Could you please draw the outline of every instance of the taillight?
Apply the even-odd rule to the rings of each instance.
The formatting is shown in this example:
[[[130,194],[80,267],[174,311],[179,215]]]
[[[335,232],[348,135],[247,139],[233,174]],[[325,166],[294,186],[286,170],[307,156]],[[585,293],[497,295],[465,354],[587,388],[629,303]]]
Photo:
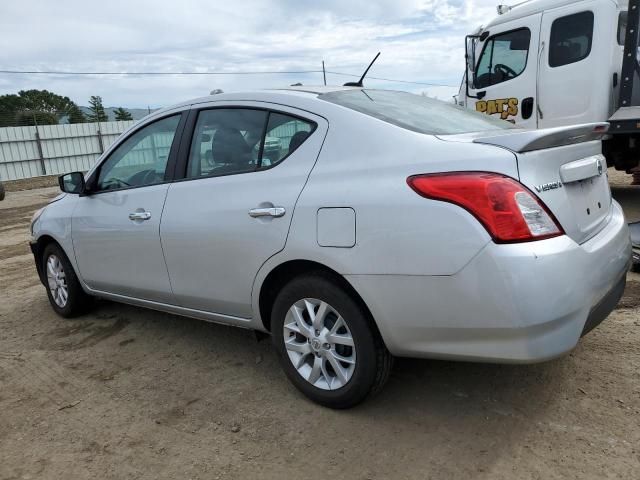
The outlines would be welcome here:
[[[407,180],[408,185],[423,197],[455,204],[467,210],[479,220],[497,243],[509,243],[533,241],[564,235],[562,228],[546,207],[530,190],[512,178],[500,174],[484,172],[454,172],[411,176]]]

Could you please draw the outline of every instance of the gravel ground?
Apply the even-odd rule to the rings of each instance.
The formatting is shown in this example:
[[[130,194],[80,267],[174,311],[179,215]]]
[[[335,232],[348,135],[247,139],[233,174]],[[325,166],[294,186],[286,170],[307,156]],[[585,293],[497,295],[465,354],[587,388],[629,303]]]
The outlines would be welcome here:
[[[258,342],[246,331],[102,301],[91,314],[74,320],[63,320],[53,313],[37,278],[26,242],[30,213],[57,193],[55,187],[11,193],[0,205],[0,270],[2,274],[0,312],[0,479],[37,478],[163,479],[270,478],[433,479],[469,477],[482,479],[639,478],[640,461],[640,275],[630,274],[625,298],[609,319],[583,340],[569,356],[548,363],[531,366],[509,366],[400,359],[396,363],[389,383],[380,396],[351,411],[332,411],[314,405],[301,396],[284,377],[268,341]],[[622,201],[630,219],[640,220],[640,187],[630,187],[627,176],[612,175],[615,196]]]

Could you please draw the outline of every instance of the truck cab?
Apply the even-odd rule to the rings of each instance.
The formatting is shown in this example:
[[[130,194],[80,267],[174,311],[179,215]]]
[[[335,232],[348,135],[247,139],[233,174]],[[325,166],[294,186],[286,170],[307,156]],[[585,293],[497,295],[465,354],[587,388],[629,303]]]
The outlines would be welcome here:
[[[637,29],[628,32],[629,8],[637,26],[639,0],[531,0],[512,7],[501,5],[496,18],[466,38],[467,68],[457,100],[458,104],[514,123],[525,128],[536,129],[608,121],[623,107],[640,104],[640,99],[630,99],[626,105],[621,98],[624,88],[623,65],[626,53],[630,53],[630,72],[625,76],[631,89],[634,83],[639,83],[637,53],[638,39]],[[638,122],[630,132],[612,124],[611,134],[605,142],[603,149],[609,165],[622,170],[629,170],[637,165],[640,154],[636,147],[636,136],[640,131],[640,107],[638,107]]]

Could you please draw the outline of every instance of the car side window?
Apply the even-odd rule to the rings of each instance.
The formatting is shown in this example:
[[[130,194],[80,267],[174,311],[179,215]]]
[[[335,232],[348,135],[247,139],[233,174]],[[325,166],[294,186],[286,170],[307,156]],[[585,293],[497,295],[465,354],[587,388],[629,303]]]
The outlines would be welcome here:
[[[559,18],[554,21],[551,28],[549,55],[549,65],[552,67],[558,67],[578,62],[588,57],[591,51],[594,25],[594,14],[590,11],[583,12]]]
[[[100,168],[96,186],[97,191],[146,186],[164,182],[168,158],[181,116],[178,114],[155,122],[137,131],[118,146],[109,156]]]
[[[246,108],[218,108],[200,112],[196,123],[190,152],[188,168],[188,178],[194,178],[244,173],[275,166],[296,150],[309,136],[316,127],[316,123],[286,114]]]
[[[269,114],[269,118],[260,165],[261,168],[267,168],[278,164],[297,149],[311,134],[315,128],[315,124],[311,122],[285,114],[273,112]]]
[[[236,108],[220,108],[201,111],[198,116],[193,137],[189,159],[188,172],[188,177],[192,178],[243,173],[256,170],[258,166],[264,132],[267,121],[268,112],[263,110]]]
[[[504,82],[515,78],[522,74],[526,68],[530,45],[531,33],[528,27],[508,32],[497,34],[487,40],[485,44],[476,69],[475,80],[475,89],[484,88]]]

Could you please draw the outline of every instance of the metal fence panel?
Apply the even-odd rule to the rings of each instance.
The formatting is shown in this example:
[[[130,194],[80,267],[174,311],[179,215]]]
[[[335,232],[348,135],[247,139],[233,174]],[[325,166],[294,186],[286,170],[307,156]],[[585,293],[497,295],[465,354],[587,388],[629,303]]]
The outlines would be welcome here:
[[[111,122],[17,127],[0,128],[0,180],[13,180],[45,175],[61,174],[71,171],[85,171],[92,167],[99,155],[118,138],[120,134],[134,124],[134,121]]]

